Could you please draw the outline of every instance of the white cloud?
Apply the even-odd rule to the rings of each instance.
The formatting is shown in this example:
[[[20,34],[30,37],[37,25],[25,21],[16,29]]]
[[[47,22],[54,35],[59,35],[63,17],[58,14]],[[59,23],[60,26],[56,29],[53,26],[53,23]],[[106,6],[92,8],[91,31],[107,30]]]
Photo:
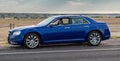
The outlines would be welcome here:
[[[0,6],[13,6],[18,4],[18,2],[11,0],[12,1],[3,0],[1,1],[0,2]]]
[[[105,12],[118,12],[120,13],[119,9],[120,11],[119,5],[120,7],[119,1],[120,3],[120,1],[116,0],[0,0],[0,12],[11,12],[26,13],[30,13],[34,12],[35,13],[40,12],[38,13],[42,12],[46,12],[61,13],[79,13],[77,12],[81,13],[85,13],[89,12],[87,13],[96,12],[100,12],[98,13]]]
[[[81,6],[86,5],[86,3],[75,1],[70,1],[69,0],[68,5],[75,6]]]
[[[60,13],[65,13],[76,12],[80,12],[80,11],[83,6],[87,6],[88,4],[89,3],[85,3],[76,1],[67,1],[66,4],[61,5],[63,4],[59,5],[61,6],[55,7],[53,5],[52,9],[50,6],[51,9],[50,10],[47,6],[46,10],[47,9],[47,7],[49,12]]]

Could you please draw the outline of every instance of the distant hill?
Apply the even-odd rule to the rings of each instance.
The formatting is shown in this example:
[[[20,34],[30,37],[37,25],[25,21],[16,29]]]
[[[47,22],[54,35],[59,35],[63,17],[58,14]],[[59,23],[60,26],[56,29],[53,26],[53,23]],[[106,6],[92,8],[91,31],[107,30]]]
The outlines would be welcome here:
[[[120,17],[120,14],[93,14],[89,13],[91,14],[85,14],[87,13],[83,14],[85,13],[81,14],[77,13],[79,14],[57,14],[43,13],[0,13],[0,18],[34,18],[32,19],[36,18],[34,19],[39,18],[45,18],[50,16],[61,15],[85,15],[91,17]]]

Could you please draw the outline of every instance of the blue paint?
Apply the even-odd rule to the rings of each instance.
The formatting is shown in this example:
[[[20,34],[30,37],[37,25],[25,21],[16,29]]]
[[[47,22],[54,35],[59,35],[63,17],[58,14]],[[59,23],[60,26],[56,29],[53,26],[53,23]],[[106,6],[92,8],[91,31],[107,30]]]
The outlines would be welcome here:
[[[60,16],[55,16],[51,17],[36,25],[21,27],[13,29],[9,31],[8,41],[10,44],[17,45],[22,45],[24,40],[23,39],[25,35],[32,32],[37,33],[38,33],[41,39],[41,44],[57,43],[76,42],[85,42],[87,38],[89,32],[90,32],[95,30],[101,32],[102,36],[102,40],[105,40],[110,38],[110,32],[108,27],[106,23],[98,22],[88,17],[79,15],[78,16],[72,15],[58,15]],[[50,24],[57,20],[57,19],[61,19],[59,18],[69,18],[69,22],[70,20],[71,24],[65,25],[58,25],[50,27]],[[87,21],[89,23],[77,24],[72,24],[72,23],[71,20],[72,22],[72,18],[81,18]],[[13,33],[17,31],[18,31],[22,32],[18,35],[14,35]]]

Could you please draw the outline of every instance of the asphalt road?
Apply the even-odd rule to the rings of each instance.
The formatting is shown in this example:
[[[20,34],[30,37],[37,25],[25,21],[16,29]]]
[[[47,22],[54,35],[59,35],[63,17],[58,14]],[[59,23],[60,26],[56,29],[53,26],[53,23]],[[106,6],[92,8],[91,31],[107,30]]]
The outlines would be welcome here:
[[[66,44],[52,45],[48,45],[40,47],[36,49],[28,49],[18,46],[10,46],[2,48],[0,48],[0,61],[119,61],[120,59],[120,41],[118,40],[106,40],[108,41],[103,41],[100,46],[94,47],[89,46],[85,44],[81,44],[77,43],[76,45],[76,43],[70,44]]]

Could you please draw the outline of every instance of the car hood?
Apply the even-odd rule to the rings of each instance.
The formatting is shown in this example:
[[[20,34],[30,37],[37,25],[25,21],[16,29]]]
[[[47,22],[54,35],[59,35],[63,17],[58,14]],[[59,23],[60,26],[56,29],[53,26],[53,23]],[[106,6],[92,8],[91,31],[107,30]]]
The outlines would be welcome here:
[[[29,29],[39,27],[41,27],[36,25],[32,25],[30,26],[24,26],[15,28],[10,30],[11,31],[20,30]]]

